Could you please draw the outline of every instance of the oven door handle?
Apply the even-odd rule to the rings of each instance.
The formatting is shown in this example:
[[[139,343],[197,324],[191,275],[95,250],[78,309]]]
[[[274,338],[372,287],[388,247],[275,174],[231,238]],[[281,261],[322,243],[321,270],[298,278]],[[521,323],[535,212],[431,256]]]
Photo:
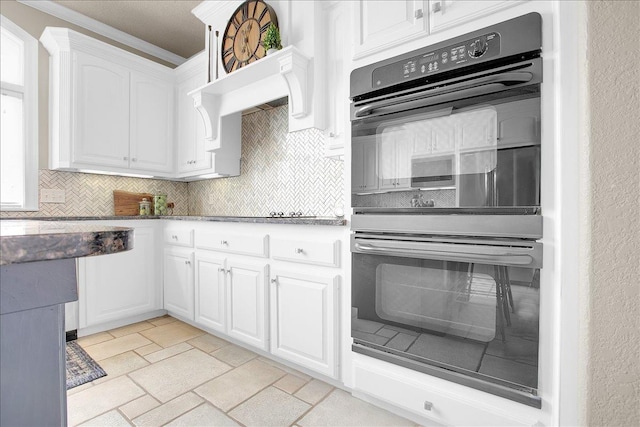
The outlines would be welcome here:
[[[532,80],[533,76],[532,72],[520,71],[508,72],[486,76],[472,80],[471,82],[467,81],[425,91],[426,92],[414,93],[385,100],[378,101],[364,106],[356,110],[354,114],[355,118],[360,118],[374,114],[378,115],[387,114],[432,105],[443,102],[486,94],[496,92],[502,90],[509,85],[519,84],[528,82]]]
[[[422,248],[402,248],[380,247],[356,242],[353,248],[362,253],[374,253],[378,255],[401,256],[408,256],[414,258],[421,258],[428,257],[433,259],[473,263],[480,262],[490,264],[514,266],[534,266],[536,260],[531,254],[514,252],[506,248],[482,246],[477,249],[477,252],[457,248],[448,250],[441,247],[448,245],[436,244],[421,244]]]

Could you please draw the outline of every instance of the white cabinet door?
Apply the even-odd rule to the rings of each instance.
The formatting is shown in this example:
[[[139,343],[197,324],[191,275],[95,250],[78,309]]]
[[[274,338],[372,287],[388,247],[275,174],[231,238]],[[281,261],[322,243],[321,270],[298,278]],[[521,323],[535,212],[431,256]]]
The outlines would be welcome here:
[[[484,0],[480,1],[476,0],[429,0],[430,22],[430,26],[431,32],[435,32],[460,25],[478,18],[492,14],[499,10],[516,5],[523,2],[525,0]]]
[[[194,293],[193,270],[193,252],[187,251],[172,248],[170,249],[165,249],[164,258],[164,308],[169,312],[190,320],[194,319]]]
[[[494,107],[490,107],[459,114],[452,116],[456,121],[456,126],[459,133],[460,142],[459,147],[461,151],[472,149],[485,149],[490,148],[495,149],[497,142],[497,113]]]
[[[76,52],[74,56],[73,67],[73,113],[72,162],[88,165],[123,167],[129,167],[129,69],[86,53]]]
[[[355,11],[354,60],[387,48],[399,45],[407,41],[427,34],[425,1],[419,0],[375,1],[365,0],[358,0],[355,5]]]
[[[174,105],[173,100],[174,87],[173,82],[155,78],[147,74],[131,72],[131,118],[130,141],[130,167],[135,170],[171,173],[172,169]]]
[[[411,157],[414,147],[412,131],[408,127],[402,126],[397,127],[389,127],[383,131],[380,138],[379,151],[379,165],[380,189],[405,189],[410,187],[411,165]]]
[[[205,133],[203,120],[199,116],[194,106],[193,98],[187,94],[191,91],[204,84],[204,76],[198,74],[178,82],[177,91],[177,135],[176,139],[177,161],[177,169],[178,173],[185,173],[210,169],[212,165],[211,153],[205,151]]]
[[[519,101],[500,104],[495,106],[497,113],[498,140],[501,148],[535,145],[540,145],[540,100],[536,98],[532,98]]]
[[[323,12],[323,31],[326,36],[324,45],[325,83],[325,94],[326,116],[327,122],[325,127],[326,147],[328,156],[344,148],[348,134],[345,129],[348,125],[349,109],[348,97],[349,98],[348,82],[349,71],[346,65],[351,52],[347,51],[351,44],[345,42],[343,35],[344,29],[350,27],[350,12],[348,2],[338,1],[322,2]]]
[[[337,277],[310,275],[274,270],[270,290],[271,312],[271,353],[331,377],[336,377],[336,349],[338,305],[336,301]]]
[[[268,272],[268,264],[262,263],[238,262],[230,259],[227,264],[228,269],[227,274],[227,293],[228,297],[227,304],[227,318],[228,334],[239,340],[268,351],[267,324],[268,309],[267,311],[266,291]]]
[[[153,311],[161,308],[160,298],[161,290],[158,285],[159,277],[156,267],[155,250],[156,244],[155,227],[136,226],[134,230],[134,246],[131,250],[107,256],[91,257],[79,259],[79,280],[81,305],[80,327],[82,328],[129,317]]]
[[[226,333],[226,318],[225,259],[221,257],[217,257],[213,255],[198,253],[195,258],[195,322],[219,332]]]
[[[378,189],[377,144],[374,142],[368,142],[358,141],[353,143],[352,160],[352,186],[353,192],[358,192]]]

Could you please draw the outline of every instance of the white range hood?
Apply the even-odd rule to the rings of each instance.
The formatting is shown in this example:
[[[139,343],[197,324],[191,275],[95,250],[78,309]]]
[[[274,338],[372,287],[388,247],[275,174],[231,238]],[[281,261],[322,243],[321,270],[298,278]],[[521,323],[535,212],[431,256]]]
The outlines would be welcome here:
[[[225,143],[239,143],[240,133],[237,117],[242,111],[286,96],[289,102],[289,132],[315,127],[319,127],[311,113],[311,99],[312,88],[309,77],[310,60],[293,46],[288,46],[275,53],[239,69],[189,93],[193,97],[195,106],[205,123],[206,151],[218,150]]]

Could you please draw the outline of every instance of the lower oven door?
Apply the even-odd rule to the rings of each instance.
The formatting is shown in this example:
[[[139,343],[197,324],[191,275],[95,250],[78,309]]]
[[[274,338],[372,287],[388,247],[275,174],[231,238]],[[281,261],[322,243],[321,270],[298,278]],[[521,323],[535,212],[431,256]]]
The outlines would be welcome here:
[[[396,236],[365,234],[357,234],[352,237],[351,247],[353,259],[352,282],[352,333],[354,351],[457,382],[536,407],[541,404],[537,395],[538,377],[539,306],[540,301],[539,272],[542,256],[541,243],[519,240],[513,241],[426,237],[411,235]]]

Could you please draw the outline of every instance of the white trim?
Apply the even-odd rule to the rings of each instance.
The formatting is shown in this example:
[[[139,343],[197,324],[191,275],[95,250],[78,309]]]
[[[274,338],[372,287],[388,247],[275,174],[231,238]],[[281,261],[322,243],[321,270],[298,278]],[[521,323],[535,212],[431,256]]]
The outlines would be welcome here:
[[[579,289],[586,286],[585,277],[580,270],[580,252],[589,246],[580,240],[583,221],[579,209],[586,204],[583,199],[586,195],[580,190],[580,163],[584,161],[584,130],[581,126],[581,119],[587,104],[584,99],[585,92],[586,34],[586,12],[584,2],[557,2],[558,12],[554,30],[555,42],[558,47],[556,70],[557,75],[556,94],[556,148],[555,152],[557,221],[556,250],[555,262],[558,270],[558,279],[555,284],[560,288],[558,309],[560,314],[558,323],[557,350],[559,369],[557,379],[557,400],[552,403],[558,408],[552,425],[582,425],[581,412],[585,404],[581,400],[581,374],[585,374],[584,361],[580,359],[581,319],[581,305],[586,303],[580,299],[586,294]]]
[[[173,53],[115,28],[88,17],[54,2],[49,0],[17,0],[18,2],[86,29],[120,43],[175,65],[179,65],[186,61],[186,58]]]
[[[4,27],[24,41],[24,86],[22,91],[25,109],[24,114],[25,134],[25,147],[24,205],[19,207],[3,206],[2,211],[35,211],[39,210],[38,197],[39,178],[38,173],[38,163],[39,159],[38,152],[39,133],[38,106],[38,41],[27,32],[4,16],[0,14],[0,25]]]

